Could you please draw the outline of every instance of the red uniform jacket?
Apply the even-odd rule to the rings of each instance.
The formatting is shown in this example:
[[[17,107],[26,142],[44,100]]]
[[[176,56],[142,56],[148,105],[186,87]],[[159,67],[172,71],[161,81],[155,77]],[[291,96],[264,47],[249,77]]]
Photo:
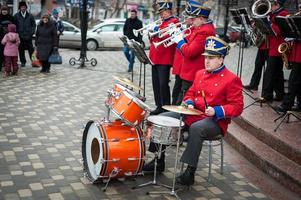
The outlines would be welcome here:
[[[260,46],[259,48],[260,50],[264,50],[268,49],[266,41],[264,40]]]
[[[172,74],[176,75],[180,75],[181,70],[183,63],[184,59],[182,54],[180,50],[178,49],[176,49],[174,57],[173,65]],[[190,27],[190,30],[194,29],[192,28],[194,27]],[[186,33],[190,32],[188,31],[184,32]]]
[[[183,56],[179,50],[175,50],[175,52],[173,64],[172,74],[176,75],[180,75],[182,65],[184,60]]]
[[[292,43],[294,44],[292,45],[288,59],[290,62],[301,63],[301,41],[293,41]]]
[[[286,9],[282,8],[279,9],[279,10],[274,13],[270,14],[270,16],[269,16],[272,23],[272,28],[276,35],[277,36],[271,36],[273,35],[268,36],[269,46],[269,56],[281,56],[281,55],[278,51],[278,46],[282,43],[284,42],[284,37],[280,31],[279,27],[278,26],[275,21],[276,16],[284,16],[288,15],[288,11]]]
[[[184,101],[188,104],[193,104],[195,108],[204,112],[205,110],[205,104],[204,100],[202,96],[202,90],[204,91],[206,98],[207,104],[215,109],[215,116],[213,117],[218,123],[222,130],[224,135],[227,133],[227,129],[228,125],[231,121],[231,117],[237,117],[242,113],[243,109],[243,105],[242,84],[241,80],[224,66],[223,67],[211,73],[210,73],[205,70],[201,70],[197,72],[195,79],[192,86],[190,88],[186,93],[184,97]],[[197,116],[187,115],[185,118],[185,123],[190,126],[192,123],[205,118],[209,116],[203,115]]]
[[[215,29],[213,24],[212,23],[208,23],[193,29],[192,30],[190,35],[186,37],[186,42],[183,40],[178,43],[177,48],[182,52],[184,59],[180,75],[181,79],[192,82],[194,79],[196,72],[201,69],[204,69],[204,56],[201,54],[204,53],[205,47],[206,38],[209,36],[215,36]]]
[[[159,65],[157,64],[166,65],[172,65],[173,63],[174,58],[175,48],[176,45],[172,45],[168,47],[164,47],[164,45],[162,45],[156,48],[155,47],[153,43],[155,42],[159,42],[169,37],[170,36],[166,36],[162,38],[159,38],[157,35],[150,40],[150,51],[149,55],[150,59],[154,65]],[[168,27],[169,24],[174,23],[174,24],[179,22],[177,18],[173,16],[172,16],[169,18],[164,20],[159,27],[159,30]]]

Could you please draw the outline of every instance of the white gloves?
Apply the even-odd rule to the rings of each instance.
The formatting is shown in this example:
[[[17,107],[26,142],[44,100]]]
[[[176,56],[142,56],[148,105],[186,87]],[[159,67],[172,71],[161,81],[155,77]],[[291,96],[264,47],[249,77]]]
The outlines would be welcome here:
[[[179,43],[182,39],[183,41],[184,35],[180,29],[179,28],[177,29],[173,32],[171,36],[172,36],[171,41],[175,43]]]

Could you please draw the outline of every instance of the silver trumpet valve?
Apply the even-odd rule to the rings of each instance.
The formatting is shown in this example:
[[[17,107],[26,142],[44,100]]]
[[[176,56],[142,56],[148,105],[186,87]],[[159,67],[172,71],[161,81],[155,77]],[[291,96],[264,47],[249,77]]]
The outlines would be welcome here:
[[[170,24],[166,27],[157,31],[153,32],[149,32],[148,35],[151,38],[158,35],[159,38],[162,38],[168,35],[172,35],[171,34],[174,30],[174,29],[182,26],[184,24],[181,22],[177,22],[179,23],[172,23]]]
[[[191,29],[189,28],[185,28],[187,29],[180,30],[180,28],[176,28],[170,33],[171,35],[171,36],[159,42],[155,42],[153,43],[155,47],[156,48],[162,45],[164,45],[164,47],[168,47],[174,44],[176,42],[172,40],[174,39],[173,38],[180,34],[181,34],[185,35],[182,37],[184,38],[191,34]]]
[[[163,21],[160,19],[157,20],[147,25],[142,28],[138,29],[133,29],[133,33],[137,38],[139,33],[140,34],[142,35],[143,33],[143,31],[147,30],[151,27],[155,25],[159,24]],[[149,32],[148,30],[147,33]]]

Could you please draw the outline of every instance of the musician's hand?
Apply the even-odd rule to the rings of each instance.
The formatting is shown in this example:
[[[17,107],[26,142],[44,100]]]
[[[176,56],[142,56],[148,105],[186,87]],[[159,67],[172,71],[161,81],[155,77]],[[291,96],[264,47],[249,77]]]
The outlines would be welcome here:
[[[173,41],[175,43],[179,43],[182,39],[183,41],[183,33],[179,30],[175,31],[174,31],[171,36],[172,36],[171,41]]]
[[[205,113],[206,115],[211,117],[215,115],[215,111],[214,108],[209,106],[205,111]]]

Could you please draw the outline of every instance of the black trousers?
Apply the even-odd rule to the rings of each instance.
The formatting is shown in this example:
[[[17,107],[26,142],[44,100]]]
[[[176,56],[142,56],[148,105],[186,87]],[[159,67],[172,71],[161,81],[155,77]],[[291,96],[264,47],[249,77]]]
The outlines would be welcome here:
[[[193,82],[184,80],[182,80],[181,91],[178,97],[177,102],[176,104],[179,105],[182,103],[184,97],[187,90],[192,86]]]
[[[28,50],[29,56],[30,60],[32,55],[32,54],[34,51],[34,50],[33,46],[32,41],[31,39],[27,40],[22,39],[20,38],[19,52],[20,62],[23,64],[27,63],[26,62],[25,54],[25,50]]]
[[[188,130],[189,135],[188,138],[187,145],[181,157],[180,161],[186,163],[189,165],[195,167],[197,167],[203,143],[205,140],[212,139],[222,134],[222,130],[218,124],[214,119],[210,118],[204,118],[204,119],[197,121],[190,126]],[[162,115],[180,119],[180,114],[172,112],[167,112],[165,113],[159,114]],[[158,144],[156,143],[151,142],[149,147],[149,151],[152,152],[156,152],[158,149]],[[165,145],[162,145],[162,150],[166,149]],[[162,159],[166,158],[165,157],[163,153]]]
[[[5,57],[4,54],[4,45],[0,44],[0,72],[4,66]]]
[[[172,105],[180,105],[178,104],[177,103],[177,102],[179,95],[181,91],[182,84],[182,80],[179,75],[176,75],[175,77],[175,81],[172,93]]]
[[[266,61],[268,58],[268,49],[258,49],[255,61],[255,65],[254,72],[253,72],[251,80],[249,85],[253,87],[258,87],[258,85],[259,85],[262,73],[262,70],[264,66]]]
[[[294,104],[295,98],[301,94],[301,63],[292,63],[292,69],[290,73],[288,85],[288,92],[284,99],[283,104],[282,102],[283,107],[284,107],[290,110]]]
[[[160,108],[164,105],[170,105],[170,89],[169,84],[170,74],[170,70],[171,66],[169,65],[153,65],[152,68],[152,82],[154,95],[155,103],[158,108]]]
[[[277,56],[278,57],[269,57],[267,62],[267,66],[264,77],[263,88],[263,97],[268,100],[274,99],[273,98],[273,91],[275,91],[277,97],[279,98],[283,98],[284,94],[284,79],[283,66],[283,62],[281,57]]]

